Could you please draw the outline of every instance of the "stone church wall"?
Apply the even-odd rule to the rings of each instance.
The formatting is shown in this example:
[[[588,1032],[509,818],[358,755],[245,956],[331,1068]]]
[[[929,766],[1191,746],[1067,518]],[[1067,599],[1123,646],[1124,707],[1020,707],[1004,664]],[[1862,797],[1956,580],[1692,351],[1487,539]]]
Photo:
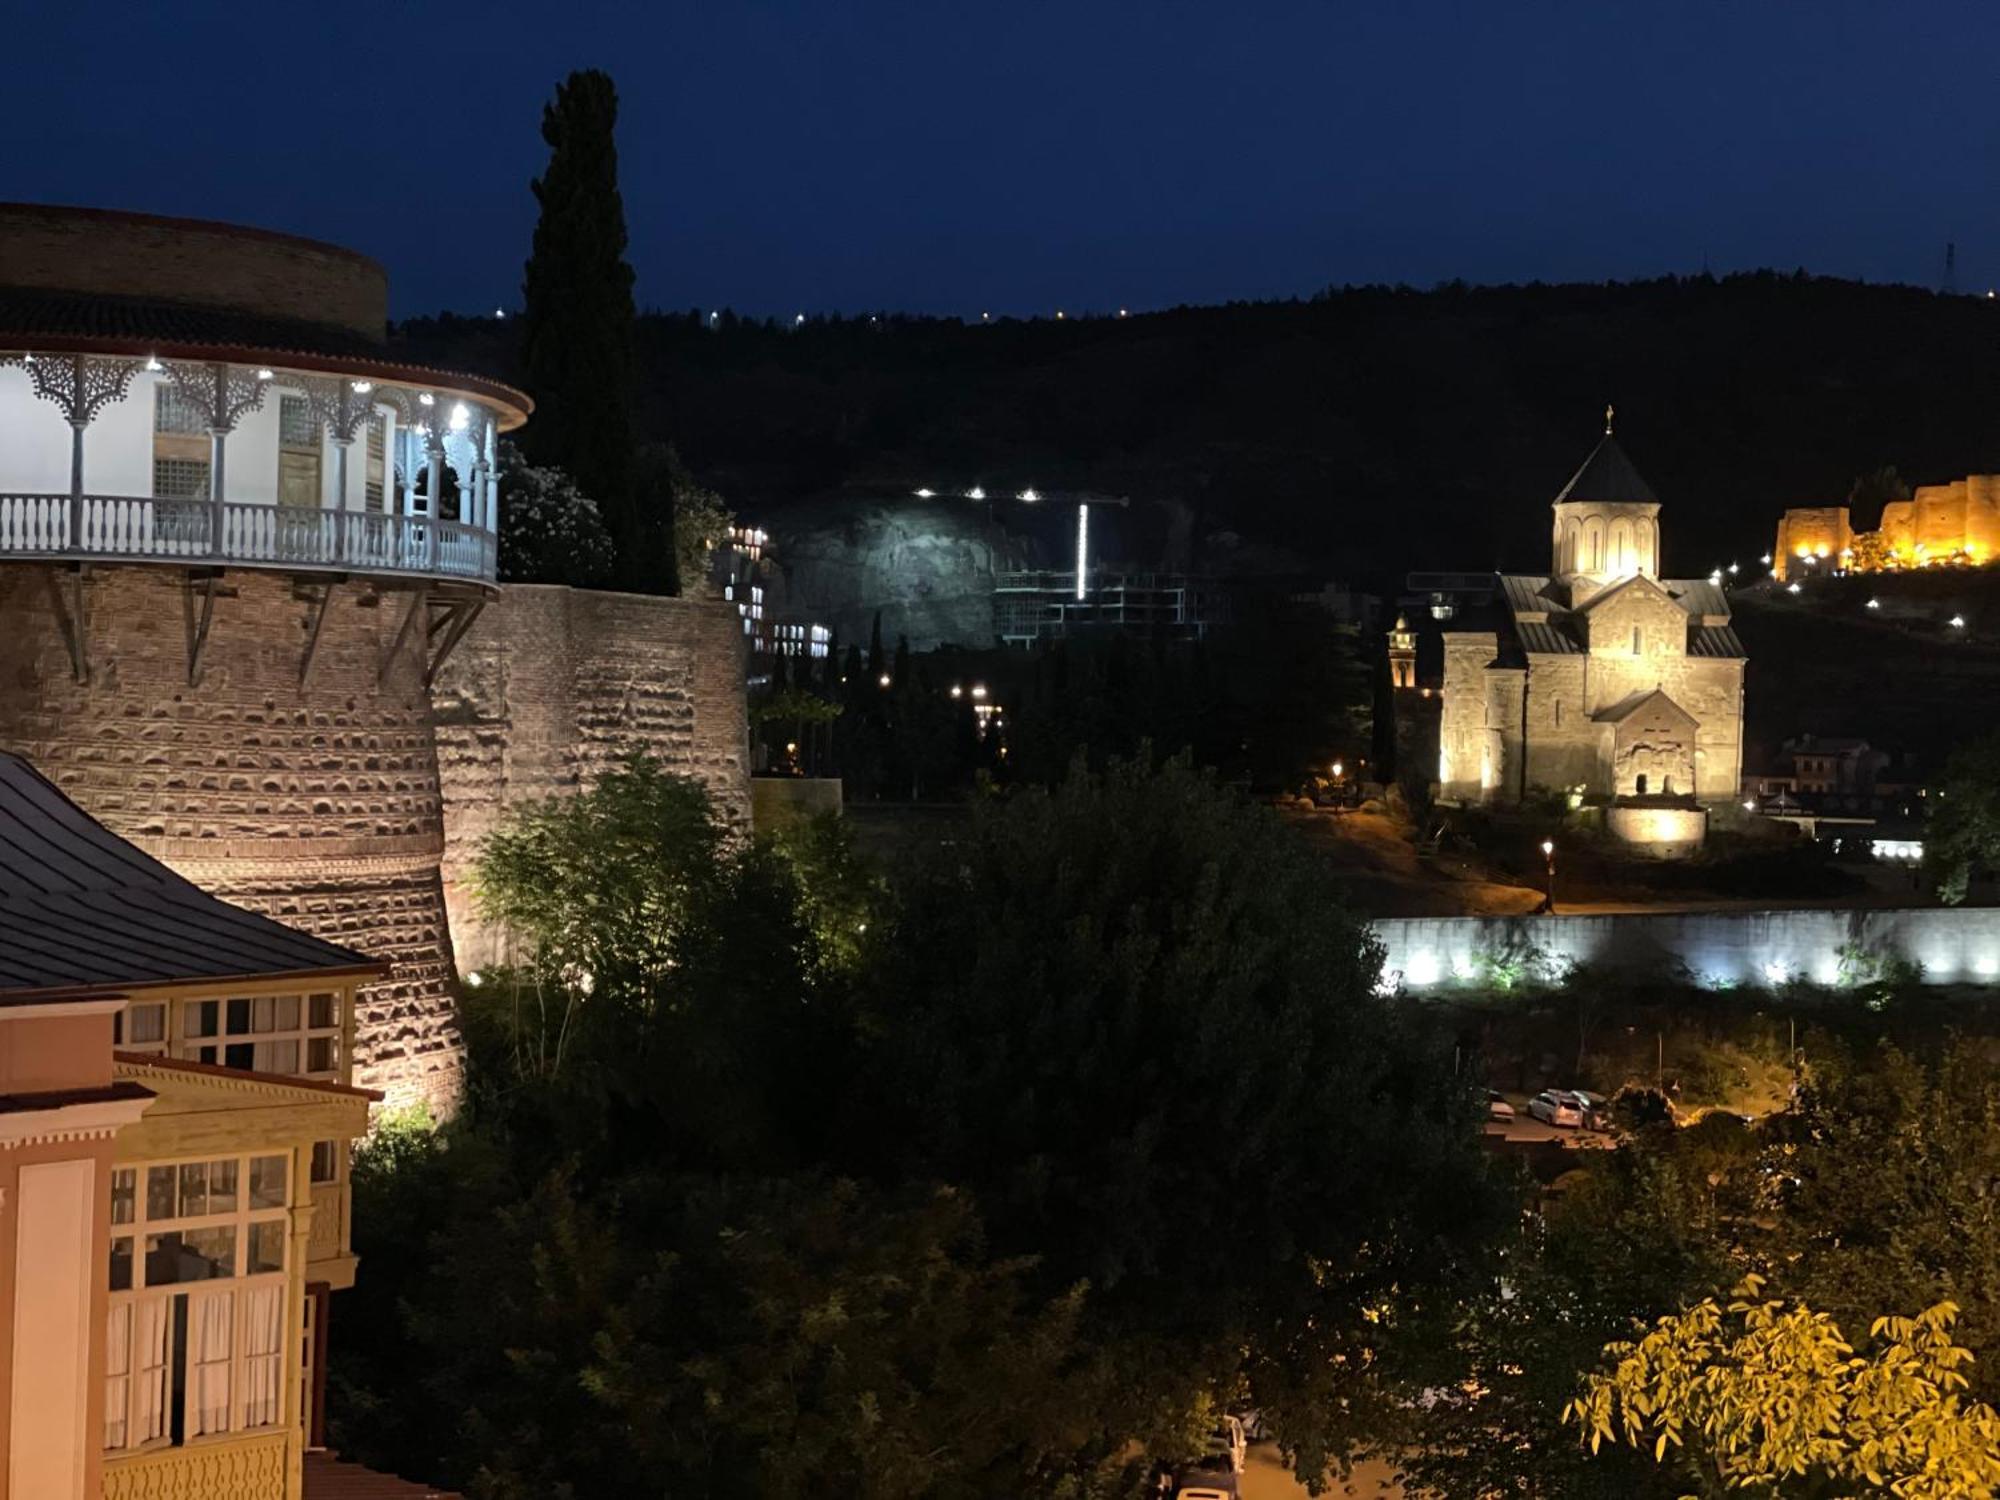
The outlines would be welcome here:
[[[439,779],[419,656],[413,644],[383,667],[409,597],[337,583],[305,687],[298,678],[312,607],[284,576],[246,571],[226,572],[216,598],[200,680],[188,684],[189,598],[178,574],[164,569],[101,566],[83,584],[83,632],[90,680],[78,683],[48,587],[53,570],[16,563],[0,568],[0,746],[21,753],[102,823],[216,894],[392,963],[388,979],[362,987],[357,1005],[356,1083],[384,1089],[391,1107],[423,1103],[446,1109],[458,1091],[461,1055],[451,987],[451,952],[438,865],[442,845]]]
[[[468,882],[479,843],[514,807],[585,787],[635,749],[704,782],[727,824],[746,833],[750,824],[744,640],[735,608],[715,601],[660,598],[536,585],[507,585],[458,647],[433,686],[438,760],[444,800],[442,876],[459,966],[472,969],[506,957],[504,937],[477,920]]]

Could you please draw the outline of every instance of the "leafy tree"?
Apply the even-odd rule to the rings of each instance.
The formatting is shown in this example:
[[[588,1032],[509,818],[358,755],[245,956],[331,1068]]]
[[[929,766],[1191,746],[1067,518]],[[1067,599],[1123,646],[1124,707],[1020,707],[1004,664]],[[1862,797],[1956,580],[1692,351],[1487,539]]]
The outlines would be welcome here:
[[[2000,1482],[2000,1413],[1963,1395],[1970,1353],[1951,1339],[1958,1309],[1945,1301],[1913,1317],[1878,1317],[1870,1327],[1871,1353],[1858,1356],[1833,1318],[1806,1305],[1762,1298],[1763,1278],[1746,1276],[1725,1310],[1711,1298],[1661,1320],[1637,1342],[1615,1342],[1604,1351],[1613,1368],[1593,1373],[1565,1417],[1583,1428],[1593,1453],[1609,1442],[1650,1448],[1656,1462],[1668,1457],[1705,1496],[1745,1492],[1772,1496],[1837,1494],[1859,1484],[1914,1500],[1990,1500]]]
[[[613,546],[597,506],[562,469],[529,465],[513,442],[502,439],[498,452],[502,486],[506,499],[499,539],[499,577],[506,582],[561,583],[579,587],[601,586],[612,570]]]
[[[542,134],[551,151],[547,170],[531,185],[541,209],[523,282],[522,354],[524,378],[538,406],[522,440],[537,463],[562,467],[601,506],[616,547],[614,571],[619,586],[644,592],[671,589],[670,535],[659,517],[641,512],[635,485],[635,382],[633,272],[626,260],[627,233],[617,175],[615,87],[607,73],[585,69],[568,75],[543,113]]]
[[[1925,872],[1943,902],[1955,905],[1965,900],[1974,879],[2000,868],[2000,734],[1969,744],[1951,754],[1926,822],[1924,857]]]
[[[679,922],[693,890],[714,878],[723,834],[712,820],[707,796],[699,784],[667,772],[650,758],[635,756],[580,795],[532,804],[489,837],[479,856],[474,890],[484,916],[509,928],[529,953],[535,971],[587,992],[648,985],[671,969]]]
[[[723,541],[736,516],[720,495],[697,482],[672,445],[651,443],[640,450],[639,461],[641,499],[649,515],[669,517],[676,592],[694,595],[706,594],[711,551]]]
[[[954,1182],[976,1193],[1000,1252],[1038,1254],[1047,1291],[1088,1279],[1091,1331],[1160,1370],[1135,1396],[1128,1424],[1242,1380],[1314,1477],[1364,1440],[1357,1376],[1384,1348],[1383,1327],[1493,1223],[1498,1204],[1477,1152],[1471,1101],[1418,1014],[1375,993],[1381,953],[1313,855],[1267,811],[1228,795],[1181,759],[1157,771],[1126,762],[974,812],[969,830],[936,861],[899,879],[866,1014],[875,1045],[853,1135],[871,1146],[877,1172]]]

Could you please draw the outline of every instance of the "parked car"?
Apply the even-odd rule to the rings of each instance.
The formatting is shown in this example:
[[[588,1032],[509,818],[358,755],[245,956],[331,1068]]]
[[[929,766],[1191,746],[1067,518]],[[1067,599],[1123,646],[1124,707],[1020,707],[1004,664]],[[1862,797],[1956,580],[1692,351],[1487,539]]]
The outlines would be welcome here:
[[[1237,1500],[1241,1493],[1239,1471],[1230,1466],[1225,1455],[1210,1455],[1183,1470],[1176,1478],[1171,1494],[1174,1500]]]
[[[1207,1457],[1227,1460],[1231,1472],[1240,1474],[1244,1470],[1247,1454],[1247,1436],[1244,1422],[1235,1415],[1226,1414],[1218,1418],[1208,1438]]]
[[[1600,1131],[1609,1130],[1612,1124],[1610,1102],[1605,1096],[1590,1091],[1576,1090],[1571,1092],[1571,1096],[1579,1106],[1583,1128]]]
[[[1486,1091],[1487,1101],[1487,1111],[1489,1120],[1497,1122],[1511,1122],[1516,1118],[1516,1113],[1511,1103],[1500,1093],[1490,1089]]]
[[[1578,1103],[1566,1091],[1544,1090],[1532,1098],[1528,1107],[1533,1118],[1557,1127],[1580,1128],[1582,1121],[1582,1112]]]

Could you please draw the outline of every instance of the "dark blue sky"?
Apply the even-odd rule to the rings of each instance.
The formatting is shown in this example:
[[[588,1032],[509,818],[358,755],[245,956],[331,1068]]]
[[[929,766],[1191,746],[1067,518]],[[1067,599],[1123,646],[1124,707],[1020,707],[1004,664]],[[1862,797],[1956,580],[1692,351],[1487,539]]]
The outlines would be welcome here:
[[[622,173],[642,303],[769,311],[895,308],[977,316],[1306,294],[1329,282],[1604,278],[1767,265],[1933,285],[1955,238],[1962,289],[2000,281],[1999,4],[1660,3],[1298,4],[1260,3],[806,3],[185,5],[27,4],[9,13],[0,72],[0,196],[235,219],[349,243],[388,263],[398,313],[513,305],[532,222],[540,107],[567,68],[606,66],[620,84]]]

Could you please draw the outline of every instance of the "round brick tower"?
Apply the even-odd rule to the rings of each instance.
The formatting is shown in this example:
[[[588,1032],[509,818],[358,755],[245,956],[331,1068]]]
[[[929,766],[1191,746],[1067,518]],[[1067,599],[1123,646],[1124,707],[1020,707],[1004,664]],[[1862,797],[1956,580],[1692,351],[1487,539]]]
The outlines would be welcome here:
[[[400,363],[386,345],[386,278],[372,261],[336,247],[230,226],[83,210],[0,205],[0,746],[23,753],[97,818],[217,894],[390,961],[390,978],[363,991],[354,1018],[354,1078],[400,1104],[450,1108],[460,1074],[452,955],[439,873],[443,826],[428,690],[437,670],[495,592],[495,435],[526,420],[528,399],[489,380]]]

